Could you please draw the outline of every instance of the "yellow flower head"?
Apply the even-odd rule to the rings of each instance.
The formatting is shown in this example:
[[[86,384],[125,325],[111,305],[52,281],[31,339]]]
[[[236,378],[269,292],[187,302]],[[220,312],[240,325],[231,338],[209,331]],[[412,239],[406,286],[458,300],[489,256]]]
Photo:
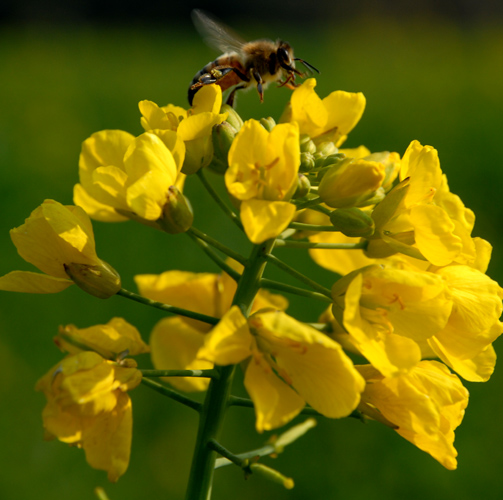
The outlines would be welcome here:
[[[311,327],[297,321],[283,312],[271,310],[258,311],[247,320],[237,306],[233,306],[220,322],[205,338],[203,347],[199,351],[199,357],[220,365],[234,364],[245,361],[245,386],[254,403],[256,415],[256,427],[259,432],[276,428],[287,423],[301,411],[306,402],[327,417],[338,418],[349,415],[357,405],[365,383],[339,344]]]
[[[207,85],[200,89],[194,97],[192,108],[187,111],[180,107],[171,104],[161,108],[156,104],[150,101],[140,101],[139,107],[142,114],[141,123],[145,130],[157,133],[162,130],[169,130],[176,131],[178,135],[185,144],[186,152],[182,170],[183,174],[193,174],[210,163],[213,155],[213,147],[211,133],[214,126],[223,122],[227,117],[227,113],[220,113],[222,102],[222,95],[221,88],[217,85]]]
[[[112,360],[126,356],[134,355],[149,352],[149,347],[143,341],[137,329],[122,318],[112,318],[107,324],[97,325],[86,328],[80,329],[73,325],[68,325],[60,328],[58,335],[54,340],[57,346],[62,350],[74,355],[83,349],[95,351],[107,359]]]
[[[478,270],[471,267],[460,265],[454,265],[432,270],[434,274],[442,277],[446,284],[453,304],[452,312],[444,329],[433,336],[428,342],[434,353],[461,376],[465,379],[471,381],[487,381],[493,372],[496,361],[496,355],[491,343],[503,333],[503,325],[499,320],[503,310],[502,306],[503,290],[497,283]]]
[[[422,450],[428,453],[448,469],[452,470],[457,468],[457,452],[453,445],[455,436],[453,431],[461,424],[468,401],[468,391],[464,388],[459,379],[440,363],[433,361],[422,361],[408,372],[392,378],[384,377],[374,368],[369,365],[356,366],[367,382],[359,410],[375,417],[375,408],[390,422],[397,426],[396,432]]]
[[[381,265],[373,265],[349,274],[335,283],[331,291],[334,299],[333,313],[349,334],[349,341],[384,375],[390,377],[409,370],[421,360],[421,345],[446,326],[453,306],[445,282],[440,276],[407,267],[404,263],[401,267],[391,263],[387,266]]]
[[[121,289],[120,277],[111,267],[97,256],[91,222],[84,210],[75,206],[64,206],[54,200],[45,200],[41,206],[34,210],[24,224],[17,228],[11,230],[11,238],[22,258],[35,266],[45,274],[21,271],[14,271],[0,278],[0,290],[30,293],[55,293],[63,290],[74,282],[89,293],[102,298],[110,297]]]
[[[367,252],[369,256],[377,258],[400,252],[415,258],[426,260],[437,266],[444,266],[454,263],[473,265],[476,258],[476,246],[471,236],[474,220],[473,212],[465,208],[460,199],[449,192],[446,180],[441,171],[437,151],[430,146],[423,146],[417,141],[412,141],[401,162],[400,182],[373,211],[376,230]]]
[[[296,88],[292,94],[290,105],[280,121],[296,122],[299,126],[300,134],[306,134],[316,141],[332,141],[337,146],[343,143],[349,133],[356,125],[362,116],[366,102],[364,95],[360,93],[352,93],[341,91],[335,91],[323,99],[319,98],[315,91],[316,82],[314,78],[306,79],[303,84]]]
[[[197,273],[178,271],[168,271],[160,275],[136,275],[135,281],[142,295],[151,299],[211,316],[221,318],[229,309],[238,284],[226,274]],[[179,317],[170,317],[159,321],[151,332],[150,342],[152,361],[156,369],[208,369],[213,367],[213,363],[196,357],[204,342],[205,334],[211,329],[210,325],[194,319]],[[209,383],[208,379],[192,377],[168,377],[163,379],[182,391],[205,391]],[[261,290],[255,298],[252,309],[253,311],[266,307],[273,307],[286,310],[288,303],[283,297]],[[232,261],[227,261],[236,270],[241,271],[242,266]]]
[[[56,438],[61,441],[84,449],[88,463],[94,468],[107,471],[109,480],[116,481],[126,470],[129,464],[132,430],[132,410],[131,401],[126,392],[136,387],[141,382],[141,373],[135,368],[121,366],[114,362],[103,359],[98,353],[86,351],[65,358],[37,382],[36,390],[43,391],[48,401],[43,411],[43,420],[48,439]]]
[[[229,167],[225,175],[225,181],[229,195],[241,201],[240,212],[245,231],[252,243],[260,243],[281,233],[291,221],[295,213],[295,205],[288,203],[297,186],[297,176],[300,163],[300,152],[298,128],[295,124],[276,125],[270,133],[257,120],[248,120],[243,126],[236,136],[229,151]]]
[[[183,186],[183,176],[179,173],[185,157],[185,147],[183,141],[171,130],[157,131],[157,135],[148,131],[136,138],[128,133],[117,130],[105,130],[94,134],[83,143],[79,164],[80,183],[74,187],[74,202],[85,209],[93,219],[111,222],[133,219],[148,225],[155,225],[155,221],[161,217],[168,198],[168,191],[171,185]]]

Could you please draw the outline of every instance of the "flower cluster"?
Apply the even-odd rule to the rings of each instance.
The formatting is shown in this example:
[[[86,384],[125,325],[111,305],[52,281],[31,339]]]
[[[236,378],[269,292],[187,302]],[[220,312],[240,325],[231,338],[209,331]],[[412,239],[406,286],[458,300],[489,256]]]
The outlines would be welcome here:
[[[322,99],[315,92],[316,81],[310,78],[296,88],[278,124],[271,118],[243,121],[234,109],[223,104],[220,86],[204,85],[195,95],[192,109],[140,101],[141,123],[145,131],[136,137],[120,129],[97,132],[83,143],[73,207],[47,200],[11,236],[21,256],[46,274],[16,271],[0,278],[0,289],[36,293],[58,292],[73,283],[99,298],[135,295],[121,289],[120,276],[96,255],[90,218],[108,222],[132,220],[171,234],[187,233],[222,270],[222,274],[200,273],[170,269],[159,275],[137,275],[135,279],[140,295],[134,299],[175,314],[158,321],[150,336],[151,360],[161,379],[182,392],[204,391],[224,374],[223,367],[239,364],[244,372],[244,384],[255,410],[257,431],[271,430],[286,424],[310,406],[310,410],[333,419],[358,414],[384,423],[449,469],[457,468],[454,431],[461,422],[469,397],[459,377],[474,383],[489,380],[497,360],[492,344],[503,331],[501,321],[503,289],[485,274],[492,254],[489,242],[472,236],[475,216],[449,188],[435,149],[413,140],[401,158],[397,152],[372,152],[365,147],[341,147],[365,110],[363,94],[337,91]],[[123,357],[148,351],[135,328],[120,319],[82,330],[70,326],[62,329],[55,343],[69,355],[37,383],[49,401],[42,415],[48,435],[84,448],[88,462],[115,480],[127,469],[131,437],[131,403],[127,392],[137,386],[142,376],[134,361]],[[187,178],[197,174],[224,211],[254,245],[249,257],[244,257],[193,227],[192,205],[182,192]],[[275,246],[307,249],[317,264],[339,275],[330,291],[272,255]],[[287,313],[288,303],[284,296],[268,292],[266,288],[301,295],[330,304],[316,323],[306,324]],[[266,263],[275,264],[314,290],[310,291],[263,278]],[[219,199],[204,171],[221,175],[229,200]]]

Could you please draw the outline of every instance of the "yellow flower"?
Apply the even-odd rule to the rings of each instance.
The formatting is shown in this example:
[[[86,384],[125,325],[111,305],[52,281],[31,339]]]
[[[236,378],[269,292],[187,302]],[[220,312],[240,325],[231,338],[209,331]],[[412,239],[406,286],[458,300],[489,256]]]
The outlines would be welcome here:
[[[391,262],[387,265],[372,265],[349,274],[335,283],[332,289],[334,301],[333,312],[334,316],[349,334],[349,339],[362,355],[385,376],[390,377],[406,372],[416,365],[421,359],[421,346],[430,338],[444,329],[450,316],[453,304],[444,281],[441,276],[421,271],[408,266],[404,263],[400,266]]]
[[[503,331],[503,325],[499,320],[502,313],[502,307],[503,289],[494,281],[478,270],[467,266],[459,265],[453,265],[442,268],[432,270],[434,274],[443,278],[446,283],[453,305],[452,312],[444,329],[434,335],[428,342],[434,353],[461,376],[465,379],[471,381],[487,381],[493,372],[496,360],[496,355],[491,344]]]
[[[183,174],[193,174],[210,163],[213,156],[212,129],[215,125],[222,123],[227,117],[227,113],[220,113],[222,102],[222,95],[221,88],[217,85],[207,85],[195,94],[192,107],[188,112],[180,107],[169,105],[161,108],[156,104],[150,101],[140,101],[139,106],[142,116],[141,123],[145,130],[157,133],[163,130],[169,130],[176,131],[179,137],[184,141],[186,148],[186,154],[182,170]]]
[[[366,102],[365,98],[362,93],[352,93],[340,91],[333,92],[322,100],[315,92],[316,80],[311,77],[293,91],[290,106],[281,118],[280,122],[296,122],[299,126],[300,134],[308,134],[315,142],[326,141],[334,142],[337,147],[344,142],[348,134],[356,125],[362,116]]]
[[[179,271],[169,271],[159,275],[136,275],[135,281],[142,295],[151,299],[211,316],[219,318],[230,308],[237,285],[227,274],[196,273]],[[152,362],[157,369],[211,369],[214,363],[196,357],[203,343],[205,335],[212,327],[206,323],[185,317],[169,317],[161,320],[155,325],[150,337]],[[204,378],[188,377],[167,377],[163,379],[182,391],[202,391],[207,389],[209,380]],[[286,310],[288,303],[283,297],[261,290],[253,303],[253,311],[267,306]],[[241,271],[241,266],[233,262],[229,262],[236,270]]]
[[[339,344],[311,327],[297,321],[283,312],[267,310],[255,313],[247,320],[237,306],[233,306],[216,327],[207,335],[198,356],[219,365],[228,365],[245,361],[245,386],[255,406],[257,431],[271,430],[285,424],[295,417],[307,403],[327,417],[338,418],[349,415],[357,406],[364,386],[363,380]]]
[[[64,206],[54,200],[45,200],[41,206],[34,210],[24,224],[10,231],[12,240],[22,258],[40,269],[44,274],[22,271],[14,271],[0,278],[0,290],[30,293],[55,293],[63,290],[74,282],[87,292],[101,298],[107,298],[117,293],[121,287],[120,277],[107,263],[98,258],[95,249],[95,242],[90,219],[81,207],[71,206]]]
[[[473,213],[463,205],[460,199],[449,192],[446,180],[441,171],[437,151],[430,146],[423,146],[417,141],[412,141],[401,162],[400,182],[374,210],[373,215],[376,226],[376,231],[370,242],[367,252],[370,257],[379,258],[400,252],[415,258],[426,260],[437,266],[444,266],[453,262],[471,265],[475,262],[476,251],[475,244],[470,236],[474,221]]]
[[[235,137],[229,152],[229,167],[225,175],[225,181],[229,194],[241,202],[240,213],[245,231],[250,241],[257,244],[280,234],[292,220],[296,209],[289,201],[298,185],[297,175],[300,163],[300,152],[298,128],[295,124],[276,125],[270,133],[256,120],[248,120]]]
[[[390,422],[397,426],[396,432],[422,450],[428,453],[450,471],[457,468],[457,452],[453,445],[455,436],[453,431],[461,424],[468,401],[468,391],[464,388],[459,379],[440,363],[433,361],[421,361],[416,367],[412,368],[409,372],[393,378],[384,377],[374,368],[368,365],[356,366],[367,382],[359,410],[379,419],[375,412],[375,408]]]
[[[74,202],[85,209],[93,219],[110,222],[132,219],[156,227],[155,221],[161,218],[168,199],[169,188],[175,184],[180,189],[183,185],[184,176],[179,173],[185,157],[185,146],[175,132],[168,130],[145,133],[136,138],[128,133],[117,130],[105,130],[94,134],[83,143],[79,164],[79,173],[80,183],[74,187]]]
[[[89,349],[94,351],[106,358],[112,360],[122,357],[149,352],[149,347],[143,341],[137,329],[122,318],[113,318],[106,324],[96,325],[86,328],[80,329],[73,325],[68,325],[64,327],[60,327],[59,332],[54,341],[59,348],[71,354],[75,354],[79,352],[83,349]]]
[[[135,368],[121,366],[117,363],[103,359],[98,353],[86,351],[65,358],[37,382],[36,390],[43,391],[47,399],[47,403],[43,411],[43,419],[47,439],[57,438],[61,441],[84,449],[87,461],[93,468],[107,471],[109,480],[116,481],[126,470],[129,464],[132,430],[132,410],[131,401],[126,392],[136,387],[141,382],[141,373]]]

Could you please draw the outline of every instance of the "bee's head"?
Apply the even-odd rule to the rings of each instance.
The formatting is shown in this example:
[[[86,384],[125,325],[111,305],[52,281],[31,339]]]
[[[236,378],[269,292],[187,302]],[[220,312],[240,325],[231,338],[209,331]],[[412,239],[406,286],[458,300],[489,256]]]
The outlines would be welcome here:
[[[278,62],[283,69],[290,71],[297,72],[295,69],[295,65],[293,59],[293,50],[289,43],[281,40],[278,41],[278,46],[276,54],[277,56]]]

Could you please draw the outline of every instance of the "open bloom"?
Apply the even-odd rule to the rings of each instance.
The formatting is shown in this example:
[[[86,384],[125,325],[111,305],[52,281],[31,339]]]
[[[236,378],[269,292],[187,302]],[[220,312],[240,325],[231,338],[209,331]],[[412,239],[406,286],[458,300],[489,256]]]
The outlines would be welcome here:
[[[474,223],[473,211],[466,209],[458,197],[449,192],[446,179],[441,170],[437,151],[430,146],[423,146],[417,141],[412,141],[401,162],[400,182],[375,209],[372,215],[375,221],[376,230],[368,248],[368,256],[376,258],[383,257],[398,252],[420,259],[426,260],[437,266],[444,266],[453,262],[472,265],[476,255],[476,247],[471,235]]]
[[[196,273],[180,271],[168,271],[159,275],[136,275],[135,281],[142,295],[151,299],[218,318],[222,317],[230,308],[237,286],[236,282],[226,273],[219,274],[207,273]],[[198,352],[204,343],[205,335],[211,328],[209,324],[196,320],[179,316],[172,316],[160,320],[151,332],[150,341],[152,362],[157,369],[209,369],[213,367],[213,362],[198,358]],[[190,377],[166,377],[163,379],[178,389],[190,392],[206,390],[209,380],[204,378]],[[253,311],[266,307],[274,307],[278,309],[286,309],[289,303],[281,296],[262,290],[257,294],[252,307]],[[239,271],[240,266],[233,261],[231,265]]]
[[[193,174],[210,163],[213,155],[212,130],[214,126],[223,122],[227,117],[227,113],[220,113],[222,102],[222,95],[221,88],[217,85],[208,85],[200,89],[194,97],[192,108],[187,111],[180,107],[171,104],[161,107],[151,101],[144,100],[139,103],[139,107],[142,114],[141,123],[145,130],[155,132],[165,130],[176,131],[178,136],[184,141],[186,148],[186,154],[182,170],[183,174]]]
[[[75,282],[80,287],[89,293],[101,298],[106,298],[117,293],[121,287],[120,278],[115,270],[105,262],[98,258],[95,249],[95,243],[90,219],[81,207],[71,206],[64,206],[54,200],[45,200],[41,206],[34,210],[24,224],[10,231],[12,241],[23,259],[34,265],[45,274],[22,271],[14,271],[0,278],[0,290],[30,293],[55,293],[63,290]]]
[[[155,222],[163,216],[164,207],[168,202],[169,188],[173,186],[182,187],[184,176],[179,174],[185,157],[185,145],[175,132],[168,130],[160,131],[156,134],[149,132],[136,137],[126,132],[118,130],[105,130],[94,134],[83,143],[79,163],[79,173],[80,183],[74,187],[74,202],[84,208],[93,219],[109,222],[123,221],[129,219],[136,220],[145,224],[157,227]]]
[[[385,376],[392,377],[409,370],[419,362],[422,356],[421,347],[430,338],[444,329],[450,316],[453,305],[445,282],[441,276],[414,269],[405,265],[399,266],[391,262],[387,265],[372,265],[349,274],[335,283],[332,290],[334,300],[333,313],[336,318],[349,334],[349,340],[367,360]]]
[[[299,126],[300,134],[307,134],[315,141],[331,141],[337,146],[343,143],[349,133],[356,125],[362,116],[366,102],[364,95],[360,93],[351,93],[337,90],[321,100],[315,91],[316,81],[313,77],[305,81],[293,91],[289,107],[281,118],[280,122],[296,122]]]
[[[248,120],[235,137],[229,152],[229,167],[225,175],[225,184],[230,195],[240,201],[240,214],[246,234],[253,243],[260,243],[281,233],[293,219],[296,209],[289,201],[297,187],[298,179],[297,175],[300,163],[300,152],[298,126],[294,124],[277,125],[269,133],[257,120]]]
[[[259,432],[276,428],[288,422],[298,414],[307,403],[327,417],[338,418],[349,415],[359,403],[364,381],[338,343],[309,326],[299,322],[281,311],[262,310],[254,314],[247,320],[237,306],[233,306],[216,327],[207,336],[197,356],[220,365],[226,365],[245,362],[245,386],[254,403],[256,416],[256,427]]]
[[[66,357],[38,381],[35,389],[43,391],[48,401],[43,411],[43,420],[47,439],[57,438],[61,441],[84,449],[87,461],[93,468],[107,471],[109,480],[116,481],[126,470],[129,464],[132,430],[132,405],[127,392],[137,386],[141,380],[141,373],[134,367],[130,367],[135,361],[129,360],[128,366],[122,366],[115,362],[106,360],[93,351],[86,351]]]
[[[406,374],[391,378],[385,377],[370,365],[356,366],[367,382],[359,409],[370,416],[379,419],[375,412],[376,408],[388,421],[397,426],[396,432],[422,450],[428,453],[448,469],[452,470],[457,468],[457,452],[453,445],[455,436],[453,431],[461,424],[468,401],[468,391],[464,388],[459,379],[440,363],[433,361],[422,361]]]

